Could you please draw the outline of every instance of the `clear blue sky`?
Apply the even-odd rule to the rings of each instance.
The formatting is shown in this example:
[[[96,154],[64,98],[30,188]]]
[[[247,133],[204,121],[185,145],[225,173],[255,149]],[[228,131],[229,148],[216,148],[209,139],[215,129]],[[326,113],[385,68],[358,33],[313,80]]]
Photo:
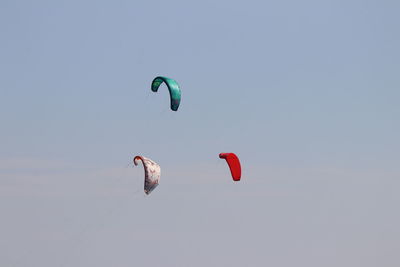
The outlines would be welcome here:
[[[400,216],[398,212],[400,178],[400,106],[400,33],[399,3],[395,1],[292,1],[15,1],[1,0],[0,5],[0,193],[0,266],[144,266],[278,266],[399,266]],[[161,184],[148,198],[141,197],[143,169],[124,168],[137,153],[152,158],[162,166]],[[156,95],[150,91],[151,80],[159,74],[176,79],[182,88],[182,102],[178,112],[169,111],[168,91],[163,87]],[[230,181],[227,166],[218,157],[219,152],[236,152],[243,164],[243,182],[234,184]]]

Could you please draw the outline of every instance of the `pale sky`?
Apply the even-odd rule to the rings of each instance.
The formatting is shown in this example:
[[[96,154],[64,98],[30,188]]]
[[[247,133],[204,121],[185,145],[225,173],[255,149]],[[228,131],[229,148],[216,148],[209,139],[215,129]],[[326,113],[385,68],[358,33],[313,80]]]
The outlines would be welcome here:
[[[332,1],[175,1],[15,1],[1,0],[0,8],[0,265],[24,267],[135,266],[197,266],[351,267],[400,266],[400,214],[398,210],[400,183],[400,105],[400,33],[399,1]],[[160,185],[148,197],[143,194],[143,167],[127,166],[135,155],[143,155],[159,163],[162,170]],[[182,90],[182,100],[178,113],[169,110],[169,94],[164,86],[156,94],[150,91],[151,80],[158,74],[176,79]],[[232,183],[228,167],[217,155],[222,152],[235,152],[242,161],[242,182]]]

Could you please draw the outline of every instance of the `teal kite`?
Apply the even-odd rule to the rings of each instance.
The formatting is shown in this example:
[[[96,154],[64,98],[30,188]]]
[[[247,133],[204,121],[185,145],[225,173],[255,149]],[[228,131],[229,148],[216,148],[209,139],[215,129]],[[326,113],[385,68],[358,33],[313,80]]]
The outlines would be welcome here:
[[[160,85],[164,82],[167,86],[170,94],[171,104],[171,110],[176,111],[177,111],[180,104],[181,96],[181,91],[177,82],[173,79],[161,76],[154,78],[151,85],[151,89],[153,92],[157,92]]]

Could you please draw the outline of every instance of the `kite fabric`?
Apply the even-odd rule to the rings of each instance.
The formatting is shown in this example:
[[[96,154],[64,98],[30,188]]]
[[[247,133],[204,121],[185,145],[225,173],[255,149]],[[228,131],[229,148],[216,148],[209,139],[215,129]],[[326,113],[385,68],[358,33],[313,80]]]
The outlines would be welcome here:
[[[167,85],[170,95],[170,106],[171,110],[176,111],[178,110],[180,104],[181,98],[181,91],[179,86],[177,82],[174,80],[170,78],[161,76],[157,76],[159,77],[154,78],[151,85],[151,89],[153,92],[157,92],[161,84],[164,83]]]
[[[147,195],[151,193],[158,185],[160,180],[161,173],[161,169],[159,165],[155,162],[148,158],[141,156],[135,156],[133,161],[136,166],[137,166],[139,161],[142,161],[144,168],[145,174],[144,187],[144,191]]]
[[[219,156],[221,159],[225,159],[229,166],[231,172],[232,178],[235,181],[240,181],[241,177],[241,165],[238,157],[233,153],[220,153]]]

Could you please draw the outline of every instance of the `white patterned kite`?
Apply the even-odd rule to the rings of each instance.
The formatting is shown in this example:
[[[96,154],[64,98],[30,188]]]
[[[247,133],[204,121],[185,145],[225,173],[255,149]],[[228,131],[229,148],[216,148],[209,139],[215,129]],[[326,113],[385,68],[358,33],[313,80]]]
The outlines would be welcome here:
[[[161,169],[159,165],[150,159],[142,156],[135,156],[133,161],[136,166],[138,165],[139,160],[142,161],[144,167],[145,175],[144,187],[144,191],[147,195],[149,194],[158,186],[161,174]]]

